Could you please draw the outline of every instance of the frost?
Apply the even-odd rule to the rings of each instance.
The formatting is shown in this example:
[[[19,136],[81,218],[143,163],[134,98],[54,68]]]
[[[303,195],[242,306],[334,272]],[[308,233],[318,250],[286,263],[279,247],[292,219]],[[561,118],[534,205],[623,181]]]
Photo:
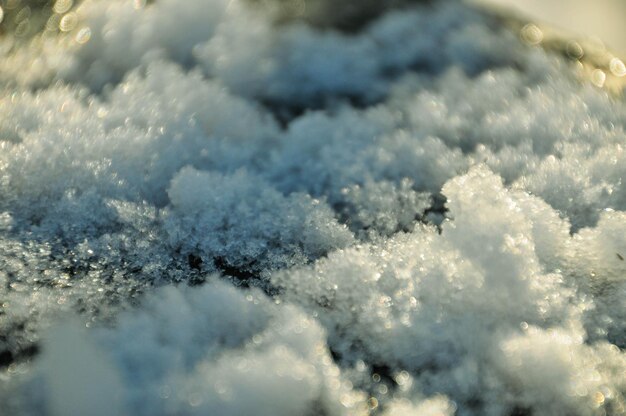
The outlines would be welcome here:
[[[9,31],[2,34],[0,121],[0,402],[4,413],[15,415],[117,414],[148,415],[494,415],[622,415],[626,405],[626,107],[623,100],[575,78],[569,60],[524,44],[492,17],[458,1],[351,1],[85,0],[67,7],[77,26],[52,37],[49,31],[28,41]]]
[[[537,412],[570,414],[577,408],[566,390],[550,392],[550,405],[532,389],[544,382],[540,378],[518,385],[499,373],[500,363],[494,353],[506,339],[520,337],[531,325],[551,332],[553,327],[566,328],[581,324],[587,305],[576,298],[561,274],[544,272],[534,239],[544,245],[554,230],[563,229],[561,246],[574,243],[556,214],[535,197],[504,189],[501,180],[482,165],[447,183],[443,188],[452,217],[441,225],[441,235],[432,227],[419,227],[409,234],[394,236],[381,245],[370,245],[334,253],[307,268],[274,273],[272,280],[285,289],[285,298],[305,306],[328,328],[330,347],[348,362],[363,360],[394,369],[404,369],[420,376],[415,379],[429,393],[445,393],[466,408],[478,407],[477,411],[500,413],[508,408],[537,406]],[[593,387],[597,390],[601,384],[616,392],[623,392],[623,379],[616,369],[623,367],[623,353],[615,353],[612,359],[602,353],[610,344],[583,347],[580,330],[576,343],[580,344],[580,352],[574,352],[563,346],[564,352],[580,355],[580,369],[586,366],[608,368]],[[559,372],[558,363],[546,358],[536,371]],[[524,374],[536,359],[518,359],[519,374]],[[536,216],[554,218],[544,227],[533,227]],[[483,397],[498,396],[497,401],[474,403],[476,393]],[[585,403],[592,403],[594,394],[591,388],[581,395]],[[574,375],[569,375],[551,384],[566,386]],[[623,393],[614,395],[615,408],[623,406]],[[587,364],[584,357],[590,353],[597,357],[595,364]],[[519,402],[518,394],[528,394],[532,403]],[[581,407],[577,414],[585,414]]]
[[[358,230],[368,230],[385,235],[390,235],[400,230],[410,229],[414,225],[416,218],[420,217],[433,203],[427,193],[418,193],[413,190],[410,181],[404,179],[397,188],[392,182],[384,181],[367,183],[362,186],[357,185],[342,189],[342,193],[345,197],[347,216],[351,222],[351,226]]]
[[[173,180],[168,192],[173,211],[165,220],[170,243],[176,250],[200,256],[205,261],[215,259],[226,267],[245,272],[255,272],[286,267],[320,257],[330,251],[345,247],[353,242],[352,234],[335,220],[332,210],[323,203],[308,196],[295,194],[285,197],[266,183],[241,171],[229,176],[196,171],[185,167]]]

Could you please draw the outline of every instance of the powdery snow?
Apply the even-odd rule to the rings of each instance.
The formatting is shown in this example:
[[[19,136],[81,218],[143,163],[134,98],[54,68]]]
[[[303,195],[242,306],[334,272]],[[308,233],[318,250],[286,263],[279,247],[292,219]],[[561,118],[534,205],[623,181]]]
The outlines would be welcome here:
[[[298,8],[227,0],[83,1],[74,8],[80,21],[73,31],[24,43],[0,62],[0,311],[0,413],[15,415],[448,415],[623,415],[626,406],[626,105],[597,88],[575,80],[568,62],[522,43],[490,18],[458,2],[445,0],[381,12],[381,4],[362,3],[358,16],[379,15],[349,32],[334,30],[333,2],[323,0],[303,19]],[[9,32],[0,39],[5,51],[17,42]]]

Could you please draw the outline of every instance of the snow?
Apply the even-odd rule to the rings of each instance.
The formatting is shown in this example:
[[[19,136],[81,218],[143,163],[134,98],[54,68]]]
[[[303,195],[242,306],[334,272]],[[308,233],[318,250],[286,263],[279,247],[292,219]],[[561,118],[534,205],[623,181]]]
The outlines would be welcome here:
[[[302,314],[293,306],[278,307],[258,291],[244,292],[224,283],[213,280],[200,288],[165,288],[150,296],[140,313],[128,313],[120,316],[120,325],[113,329],[101,328],[89,334],[75,322],[60,324],[50,329],[41,358],[33,370],[35,380],[45,382],[47,410],[52,415],[80,414],[151,415],[156,413],[211,414],[236,415],[253,413],[272,415],[302,414],[312,409],[327,414],[345,414],[346,409],[359,409],[362,394],[349,390],[324,343],[324,331],[315,320]],[[37,412],[36,404],[31,402],[24,405],[26,411]]]
[[[230,176],[197,171],[191,168],[183,168],[172,180],[168,193],[173,212],[165,220],[165,227],[171,247],[184,253],[198,255],[202,260],[209,262],[213,259],[220,259],[229,267],[245,272],[258,272],[287,267],[321,257],[330,251],[342,248],[355,242],[346,225],[340,225],[327,205],[304,194],[292,194],[286,197],[265,182],[241,170]]]
[[[576,80],[568,61],[524,44],[494,20],[461,3],[446,0],[381,11],[381,4],[365,2],[353,11],[334,9],[333,2],[319,0],[312,9],[223,0],[137,2],[85,0],[71,10],[80,18],[74,31],[24,42],[0,63],[0,294],[0,414],[33,415],[113,414],[120,415],[521,415],[622,415],[626,408],[626,105],[597,87]],[[334,28],[348,16],[379,16],[346,32]],[[6,51],[20,43],[8,32],[0,41]]]

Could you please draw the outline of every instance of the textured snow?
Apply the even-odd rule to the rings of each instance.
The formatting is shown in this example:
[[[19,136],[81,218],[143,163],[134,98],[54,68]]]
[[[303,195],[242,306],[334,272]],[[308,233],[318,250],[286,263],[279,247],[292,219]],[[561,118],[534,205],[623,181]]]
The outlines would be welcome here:
[[[404,2],[347,2],[345,7],[326,0],[311,3],[308,13],[301,5],[218,0],[84,1],[72,8],[79,20],[74,30],[21,43],[8,32],[0,39],[3,51],[11,51],[0,63],[0,336],[0,414],[21,415],[486,415],[622,415],[626,410],[626,110],[625,102],[574,78],[569,62],[524,44],[494,20],[454,0],[383,8]],[[375,16],[368,24],[348,25],[346,16]]]

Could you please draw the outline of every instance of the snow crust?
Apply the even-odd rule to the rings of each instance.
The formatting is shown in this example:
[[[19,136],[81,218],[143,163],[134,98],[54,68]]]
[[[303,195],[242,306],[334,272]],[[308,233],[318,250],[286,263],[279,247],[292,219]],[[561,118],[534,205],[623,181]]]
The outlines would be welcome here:
[[[525,45],[490,18],[456,1],[443,1],[387,11],[352,33],[332,29],[332,2],[320,0],[315,18],[284,20],[284,8],[224,0],[84,1],[75,8],[80,23],[64,36],[37,38],[0,61],[0,337],[0,402],[11,415],[208,415],[620,415],[626,412],[626,112],[624,102],[574,78],[566,60]],[[8,50],[17,41],[6,33],[0,42]]]

